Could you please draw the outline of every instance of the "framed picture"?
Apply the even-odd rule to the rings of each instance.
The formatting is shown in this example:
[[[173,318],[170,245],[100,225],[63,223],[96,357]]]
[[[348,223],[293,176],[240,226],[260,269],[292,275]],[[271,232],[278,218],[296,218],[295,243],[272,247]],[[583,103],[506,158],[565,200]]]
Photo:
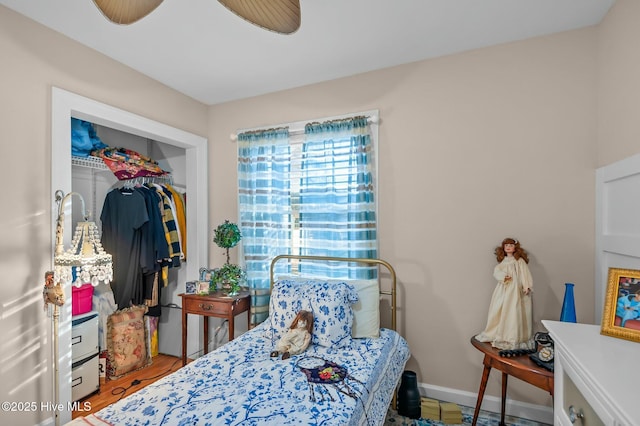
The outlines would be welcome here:
[[[603,312],[601,331],[602,334],[638,342],[640,342],[640,270],[634,270],[614,268],[609,268],[608,281]]]
[[[193,294],[197,293],[197,281],[187,281],[186,284],[185,293],[188,294]]]
[[[210,281],[198,281],[197,284],[197,293],[200,294],[208,294],[210,289]]]
[[[208,269],[203,267],[199,269],[199,276],[200,274],[199,280],[202,281],[211,281],[211,278],[214,272],[214,269]]]

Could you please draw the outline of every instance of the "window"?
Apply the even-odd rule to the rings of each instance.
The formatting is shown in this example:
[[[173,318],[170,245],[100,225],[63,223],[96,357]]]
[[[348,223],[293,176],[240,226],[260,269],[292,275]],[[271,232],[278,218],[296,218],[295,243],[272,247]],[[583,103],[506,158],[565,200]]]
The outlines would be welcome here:
[[[376,150],[377,124],[371,118],[376,112],[319,122],[306,123],[303,131],[295,130],[295,125],[273,129],[244,132],[238,135],[238,165],[240,226],[243,236],[244,259],[249,287],[254,291],[254,322],[261,322],[267,316],[269,283],[269,266],[272,258],[280,254],[296,254],[340,257],[377,258],[377,239]],[[374,278],[377,270],[356,265],[345,270],[314,262],[292,264],[304,275],[341,278]],[[277,274],[290,273],[291,264],[284,263]]]

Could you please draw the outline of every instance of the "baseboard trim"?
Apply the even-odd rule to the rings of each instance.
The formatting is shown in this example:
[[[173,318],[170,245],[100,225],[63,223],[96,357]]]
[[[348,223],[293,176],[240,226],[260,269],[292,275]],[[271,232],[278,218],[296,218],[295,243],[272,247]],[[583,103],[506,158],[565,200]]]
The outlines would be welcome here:
[[[509,415],[551,425],[553,424],[553,408],[514,400],[507,398],[506,405],[506,414]],[[431,398],[454,403],[470,407],[475,407],[477,399],[477,393],[473,393],[424,383],[420,383],[419,386],[421,395]],[[501,407],[501,398],[492,396],[485,395],[482,404],[481,409],[491,412],[500,413]]]

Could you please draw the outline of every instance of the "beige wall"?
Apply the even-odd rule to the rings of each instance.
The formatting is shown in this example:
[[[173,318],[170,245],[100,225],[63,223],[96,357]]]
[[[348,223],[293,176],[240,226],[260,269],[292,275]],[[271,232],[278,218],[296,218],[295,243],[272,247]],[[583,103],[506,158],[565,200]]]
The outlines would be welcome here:
[[[2,59],[0,70],[0,142],[3,151],[2,178],[4,185],[1,217],[0,262],[2,297],[1,308],[0,393],[2,401],[52,401],[51,321],[43,311],[42,292],[44,272],[52,267],[52,240],[51,213],[54,202],[50,187],[51,87],[56,86],[200,135],[206,135],[207,107],[168,88],[138,73],[0,6],[0,52]],[[0,413],[1,424],[32,425],[52,416],[50,411],[31,413]]]
[[[0,6],[0,52],[3,58],[0,74],[0,135],[5,161],[1,170],[5,185],[0,246],[2,281],[0,374],[2,401],[44,401],[52,399],[50,323],[43,312],[41,300],[42,276],[51,266],[50,120],[51,86],[56,86],[210,138],[210,224],[237,217],[235,146],[228,137],[238,129],[374,109],[380,109],[380,255],[396,267],[400,284],[400,328],[414,351],[408,367],[417,371],[421,382],[476,393],[481,372],[481,356],[467,341],[483,328],[492,288],[493,248],[507,235],[518,237],[530,254],[535,286],[534,300],[535,320],[559,317],[564,282],[574,281],[579,322],[593,322],[594,168],[639,152],[635,144],[639,123],[634,114],[640,64],[635,54],[640,6],[632,0],[618,0],[601,26],[464,53],[217,106],[206,107]],[[517,381],[510,382],[509,398],[550,405],[549,396]],[[48,418],[48,413],[0,414],[4,424],[31,425]],[[488,393],[499,395],[499,375],[493,374]],[[223,255],[212,250],[211,264],[220,263]]]
[[[469,338],[483,330],[494,282],[491,274],[496,263],[493,250],[505,236],[518,237],[531,255],[530,265],[535,282],[534,305],[536,325],[541,328],[540,319],[558,319],[566,282],[575,282],[578,316],[581,322],[593,321],[594,181],[596,118],[595,29],[589,28],[435,59],[212,107],[209,116],[209,136],[211,143],[211,224],[237,216],[235,173],[236,145],[229,140],[229,134],[241,129],[374,109],[380,109],[379,182],[379,218],[380,256],[395,265],[400,283],[400,327],[414,354],[407,367],[417,371],[421,382],[477,393],[481,372],[482,355],[469,344]],[[509,390],[510,398],[550,405],[550,396],[514,380]],[[489,391],[498,396],[499,374],[492,376]]]
[[[640,151],[640,122],[638,118],[640,113],[640,56],[638,52],[638,40],[640,40],[640,26],[637,22],[640,18],[640,2],[633,0],[617,0],[599,27],[597,48],[598,62],[598,99],[597,166],[603,166],[636,154]]]

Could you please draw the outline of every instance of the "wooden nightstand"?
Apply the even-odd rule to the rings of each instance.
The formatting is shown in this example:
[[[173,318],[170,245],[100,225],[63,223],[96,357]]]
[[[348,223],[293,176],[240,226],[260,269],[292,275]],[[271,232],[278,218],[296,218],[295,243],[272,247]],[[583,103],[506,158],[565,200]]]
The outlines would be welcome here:
[[[237,296],[227,296],[220,292],[207,295],[191,294],[179,294],[182,298],[182,366],[186,365],[187,353],[187,320],[188,314],[200,315],[204,317],[204,353],[208,354],[209,325],[208,317],[215,317],[227,319],[229,324],[229,340],[234,339],[234,319],[236,315],[246,311],[248,319],[248,324],[250,324],[250,302],[251,300],[249,291],[241,291]]]
[[[502,372],[502,382],[501,415],[500,425],[505,425],[505,414],[507,383],[508,376],[510,375],[546,391],[554,396],[554,373],[547,370],[535,364],[528,356],[508,357],[499,357],[499,349],[493,348],[490,343],[480,342],[474,336],[471,339],[471,344],[485,355],[483,362],[484,368],[473,418],[472,425],[476,425],[484,394],[491,369],[494,368]]]

